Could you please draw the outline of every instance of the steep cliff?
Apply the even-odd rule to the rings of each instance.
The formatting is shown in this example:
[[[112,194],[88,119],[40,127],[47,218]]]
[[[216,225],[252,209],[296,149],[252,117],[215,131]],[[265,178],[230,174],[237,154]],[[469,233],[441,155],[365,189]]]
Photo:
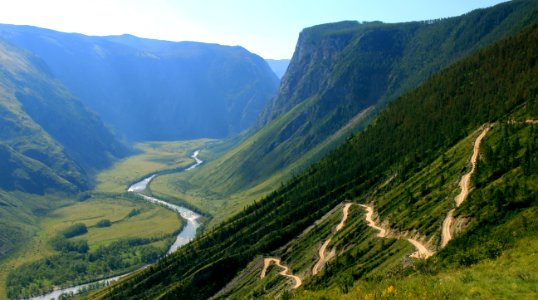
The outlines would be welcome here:
[[[300,35],[295,52],[287,72],[282,80],[276,96],[269,102],[257,123],[256,132],[234,149],[216,161],[209,164],[191,180],[194,184],[210,183],[215,192],[231,192],[255,185],[278,173],[277,181],[303,169],[321,157],[351,133],[364,128],[378,112],[404,92],[414,88],[434,73],[482,47],[518,31],[538,20],[538,4],[534,1],[512,1],[486,9],[477,10],[462,16],[440,20],[392,24],[377,22],[359,23],[350,21],[316,26],[303,30]]]

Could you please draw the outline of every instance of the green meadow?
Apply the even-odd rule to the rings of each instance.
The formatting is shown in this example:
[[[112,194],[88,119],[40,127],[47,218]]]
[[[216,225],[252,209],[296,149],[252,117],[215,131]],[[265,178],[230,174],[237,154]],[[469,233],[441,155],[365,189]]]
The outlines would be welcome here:
[[[179,215],[165,208],[144,201],[134,195],[125,193],[127,186],[152,173],[181,170],[194,162],[190,156],[195,150],[202,149],[200,157],[210,152],[211,147],[218,147],[219,143],[213,140],[203,140],[164,142],[147,142],[134,145],[140,151],[132,156],[116,162],[112,167],[97,174],[97,185],[92,191],[84,193],[84,197],[80,197],[61,195],[33,196],[18,194],[11,196],[18,201],[34,201],[47,207],[39,216],[29,215],[25,231],[28,235],[15,251],[0,261],[0,298],[6,298],[11,288],[6,283],[10,276],[19,276],[34,282],[32,289],[28,288],[22,296],[27,296],[55,285],[34,274],[28,274],[27,268],[41,268],[43,263],[60,255],[73,255],[54,248],[52,241],[74,224],[84,224],[87,229],[86,233],[66,240],[87,243],[88,249],[86,255],[110,251],[110,247],[121,249],[123,243],[137,244],[130,253],[127,249],[123,255],[124,265],[115,269],[107,270],[100,275],[98,271],[79,280],[87,280],[93,276],[98,278],[139,268],[145,263],[141,255],[148,252],[153,260],[156,253],[165,253],[174,239],[174,234],[181,229],[183,223]],[[73,258],[72,263],[85,263],[88,270],[98,269],[82,259],[82,253],[79,257]],[[78,280],[72,280],[69,284],[76,284]],[[50,273],[59,272],[51,268]]]

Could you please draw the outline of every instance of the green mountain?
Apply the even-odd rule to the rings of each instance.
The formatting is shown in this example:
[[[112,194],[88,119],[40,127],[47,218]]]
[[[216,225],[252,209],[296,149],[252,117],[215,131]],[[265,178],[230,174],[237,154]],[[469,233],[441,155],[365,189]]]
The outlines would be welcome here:
[[[538,111],[538,26],[534,25],[521,33],[479,51],[433,76],[418,88],[405,94],[379,114],[373,123],[318,162],[236,216],[155,264],[89,297],[107,299],[204,299],[215,295],[227,298],[259,298],[279,285],[283,288],[276,293],[285,298],[378,297],[458,298],[460,290],[469,287],[467,293],[472,293],[485,277],[483,269],[490,260],[498,259],[505,263],[497,277],[509,283],[501,288],[517,290],[517,295],[536,298],[536,261],[521,254],[536,253],[538,183],[536,142]],[[459,179],[470,170],[474,170],[471,182],[473,188],[467,200],[453,211],[457,225],[451,232],[457,236],[443,249],[439,232],[459,190]],[[391,229],[387,238],[378,236],[364,221],[364,211],[356,204],[350,210],[350,221],[335,235],[330,228],[338,223],[340,204],[345,201],[375,205],[377,223]],[[333,236],[336,258],[318,276],[307,273],[317,256],[306,249],[320,244],[329,235]],[[279,270],[271,268],[267,277],[260,278],[262,257],[276,256],[290,264],[292,272],[306,277],[295,293],[290,278],[278,275]],[[412,238],[438,253],[428,260],[407,258],[415,250],[406,238]],[[460,280],[466,287],[452,290],[457,284],[441,280],[451,273],[470,266]],[[488,294],[471,294],[487,298],[498,297],[503,292],[490,285]],[[473,145],[485,131],[484,143],[475,151]],[[470,167],[469,159],[476,151],[477,167]],[[396,295],[400,281],[405,293]],[[225,286],[232,281],[243,285]],[[513,276],[502,276],[515,269]],[[303,240],[306,244],[293,244]]]
[[[349,134],[365,127],[379,111],[406,91],[416,87],[433,74],[459,59],[509,35],[538,20],[538,6],[536,1],[510,1],[491,8],[477,10],[459,17],[430,21],[390,24],[378,22],[361,23],[349,22],[321,25],[306,29],[301,32],[295,52],[287,72],[283,77],[276,96],[269,102],[258,121],[256,130],[244,141],[218,159],[209,163],[189,180],[190,188],[197,186],[218,194],[233,193],[258,184],[262,186],[273,186],[281,180],[299,172],[317,160],[344,140]]]
[[[256,118],[277,88],[278,80],[265,61],[260,57],[242,48],[192,42],[171,42],[138,38],[130,35],[99,37],[71,34],[26,26],[0,25],[0,37],[19,47],[29,51],[42,59],[50,68],[50,72],[91,109],[98,113],[102,119],[131,140],[171,140],[207,137],[223,138],[240,132],[254,124]]]
[[[0,87],[0,160],[1,172],[0,189],[10,191],[14,190],[42,194],[48,190],[77,191],[87,189],[92,183],[91,175],[95,170],[108,166],[114,158],[121,157],[128,153],[127,149],[103,124],[97,116],[86,108],[56,80],[52,76],[46,64],[36,57],[10,45],[0,40]]]
[[[128,147],[118,140],[94,113],[90,111],[53,77],[47,65],[40,59],[29,53],[0,40],[0,229],[0,259],[4,258],[35,232],[37,217],[46,213],[54,204],[61,205],[61,200],[49,198],[49,194],[61,194],[69,197],[92,186],[95,172],[110,165],[112,161],[130,154]]]

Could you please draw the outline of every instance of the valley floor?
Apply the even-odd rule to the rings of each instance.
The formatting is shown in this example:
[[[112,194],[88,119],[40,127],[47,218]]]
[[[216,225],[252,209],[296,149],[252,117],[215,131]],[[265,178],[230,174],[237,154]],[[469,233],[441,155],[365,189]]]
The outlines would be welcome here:
[[[16,251],[0,260],[0,298],[7,298],[8,293],[19,297],[36,293],[42,288],[46,289],[57,278],[63,278],[58,272],[70,273],[58,267],[62,264],[48,268],[44,263],[48,261],[55,261],[55,257],[62,254],[50,243],[60,234],[74,224],[84,224],[88,229],[88,233],[67,240],[87,242],[89,254],[96,253],[110,246],[129,241],[141,244],[131,248],[139,254],[128,254],[129,250],[118,254],[124,257],[129,257],[132,262],[114,271],[95,271],[96,266],[86,262],[82,258],[64,259],[69,263],[78,264],[87,271],[95,274],[84,277],[83,281],[90,281],[94,278],[106,277],[140,267],[145,262],[143,257],[136,258],[142,252],[152,255],[149,251],[165,252],[174,239],[173,235],[182,225],[182,220],[173,212],[165,208],[151,204],[125,193],[128,185],[146,175],[157,171],[172,170],[192,164],[192,151],[210,143],[210,139],[179,142],[150,142],[137,145],[142,152],[118,162],[111,168],[99,174],[97,187],[89,193],[82,194],[79,198],[59,195],[37,196],[14,194],[13,199],[27,198],[32,201],[48,203],[48,209],[35,210],[41,215],[31,215],[34,228],[24,242],[20,244]],[[79,281],[62,281],[62,286],[68,286]],[[7,283],[11,275],[16,278],[11,284]],[[97,225],[104,220],[108,222],[105,226]],[[49,275],[41,278],[42,272]],[[16,287],[12,283],[18,281]]]

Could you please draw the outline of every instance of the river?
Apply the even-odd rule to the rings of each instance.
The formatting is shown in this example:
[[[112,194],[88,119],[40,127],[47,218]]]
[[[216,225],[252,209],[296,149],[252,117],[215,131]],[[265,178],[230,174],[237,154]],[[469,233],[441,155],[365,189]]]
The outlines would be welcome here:
[[[201,224],[197,221],[201,216],[193,211],[181,206],[175,205],[159,199],[142,194],[142,192],[146,189],[148,184],[158,175],[154,174],[136,183],[135,183],[128,187],[127,191],[134,193],[147,201],[167,208],[176,212],[187,222],[180,232],[177,236],[175,241],[170,247],[167,253],[168,254],[172,253],[182,246],[190,242],[195,237],[197,229]],[[106,285],[132,273],[133,272],[126,274],[96,281],[67,288],[55,290],[52,292],[40,296],[29,298],[31,300],[47,300],[56,299],[63,294],[76,294],[81,290],[87,288],[91,285],[99,284]],[[184,170],[186,171],[192,170],[204,162],[198,158],[199,150],[197,150],[191,156],[196,162]]]

